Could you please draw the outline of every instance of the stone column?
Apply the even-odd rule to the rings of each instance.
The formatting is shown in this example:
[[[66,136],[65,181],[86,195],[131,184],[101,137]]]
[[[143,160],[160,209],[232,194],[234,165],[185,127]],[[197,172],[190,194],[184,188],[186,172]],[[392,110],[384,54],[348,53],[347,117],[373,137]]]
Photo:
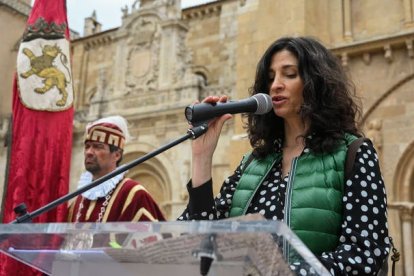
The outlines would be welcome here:
[[[403,1],[404,13],[404,21],[405,25],[409,25],[408,26],[412,25],[413,21],[413,4],[412,0],[405,0]]]
[[[162,34],[160,52],[159,77],[159,81],[160,89],[169,89],[175,82],[175,78],[177,67],[176,69],[176,64],[179,63],[179,52],[178,54],[179,48],[178,46],[184,42],[181,35],[180,37],[180,32],[187,32],[187,28],[182,23],[177,20],[170,20],[172,21],[162,22]]]
[[[344,24],[343,28],[344,32],[344,37],[346,41],[352,41],[352,17],[351,4],[351,0],[343,0],[343,10]]]
[[[400,224],[401,232],[402,236],[400,237],[402,249],[398,247],[401,245],[397,245],[394,240],[394,244],[401,254],[400,261],[396,263],[398,267],[404,271],[404,273],[400,272],[396,274],[407,275],[414,275],[414,268],[413,261],[414,257],[413,242],[413,218],[414,202],[408,201],[401,202],[390,202],[388,205],[389,209],[393,209],[397,211],[400,220]],[[392,253],[390,251],[390,256]],[[402,262],[402,264],[397,264]],[[388,268],[391,269],[391,267]]]
[[[412,262],[414,258],[413,243],[412,235],[413,237],[413,205],[409,206],[405,206],[400,212],[401,221],[402,227],[402,235],[403,247],[402,254],[404,261],[404,275],[414,275],[414,268]]]

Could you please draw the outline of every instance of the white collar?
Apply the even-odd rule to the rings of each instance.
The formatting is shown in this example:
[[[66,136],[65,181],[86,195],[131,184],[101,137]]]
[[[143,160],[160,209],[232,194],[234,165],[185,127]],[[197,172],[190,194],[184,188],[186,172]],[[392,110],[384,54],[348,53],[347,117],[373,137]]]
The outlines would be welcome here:
[[[106,181],[91,189],[82,193],[83,194],[81,195],[90,200],[96,200],[99,198],[105,197],[109,192],[115,188],[117,184],[121,181],[126,173],[127,172],[123,172]],[[93,177],[91,173],[87,171],[83,173],[82,173],[78,182],[78,189],[79,189],[91,183]]]

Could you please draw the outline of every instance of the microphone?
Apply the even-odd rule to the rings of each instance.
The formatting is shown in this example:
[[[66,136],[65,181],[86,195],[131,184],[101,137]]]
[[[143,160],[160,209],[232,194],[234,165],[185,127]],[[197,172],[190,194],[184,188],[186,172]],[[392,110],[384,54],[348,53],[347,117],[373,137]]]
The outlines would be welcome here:
[[[200,249],[196,249],[192,251],[192,255],[197,258],[200,259],[200,274],[204,276],[205,275],[207,275],[214,260],[222,261],[223,257],[223,256],[217,252],[216,234],[212,233],[202,239],[200,243]]]
[[[204,122],[208,120],[228,113],[232,114],[241,113],[252,113],[260,115],[268,113],[273,107],[272,101],[271,97],[267,94],[262,93],[258,93],[249,98],[237,101],[229,101],[224,103],[218,102],[213,104],[209,103],[203,103],[187,106],[185,110],[185,116],[188,121],[193,124],[196,123]]]

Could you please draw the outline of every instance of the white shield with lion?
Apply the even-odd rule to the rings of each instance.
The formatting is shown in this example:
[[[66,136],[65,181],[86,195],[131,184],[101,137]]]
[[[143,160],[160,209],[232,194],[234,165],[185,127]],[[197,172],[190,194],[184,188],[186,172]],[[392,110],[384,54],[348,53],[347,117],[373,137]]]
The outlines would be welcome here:
[[[66,110],[72,106],[73,102],[73,91],[71,69],[69,57],[69,44],[67,40],[63,39],[49,40],[39,39],[35,39],[31,41],[21,43],[17,60],[17,70],[20,95],[23,104],[28,108],[37,110],[58,111]]]

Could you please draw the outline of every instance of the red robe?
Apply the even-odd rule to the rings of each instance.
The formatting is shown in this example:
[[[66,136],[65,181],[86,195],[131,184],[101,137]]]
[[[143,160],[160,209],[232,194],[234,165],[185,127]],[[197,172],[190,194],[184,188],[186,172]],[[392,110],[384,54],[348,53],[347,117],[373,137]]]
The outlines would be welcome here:
[[[144,221],[165,221],[165,218],[157,204],[143,186],[137,182],[131,179],[125,178],[117,185],[110,198],[104,213],[103,212],[101,222],[129,221],[131,222]],[[75,202],[70,205],[68,221],[71,222],[97,222],[101,208],[105,202],[105,198],[99,198],[96,200],[91,200],[87,199],[82,196],[78,196],[75,201]],[[79,208],[82,201],[83,207],[79,214]]]

